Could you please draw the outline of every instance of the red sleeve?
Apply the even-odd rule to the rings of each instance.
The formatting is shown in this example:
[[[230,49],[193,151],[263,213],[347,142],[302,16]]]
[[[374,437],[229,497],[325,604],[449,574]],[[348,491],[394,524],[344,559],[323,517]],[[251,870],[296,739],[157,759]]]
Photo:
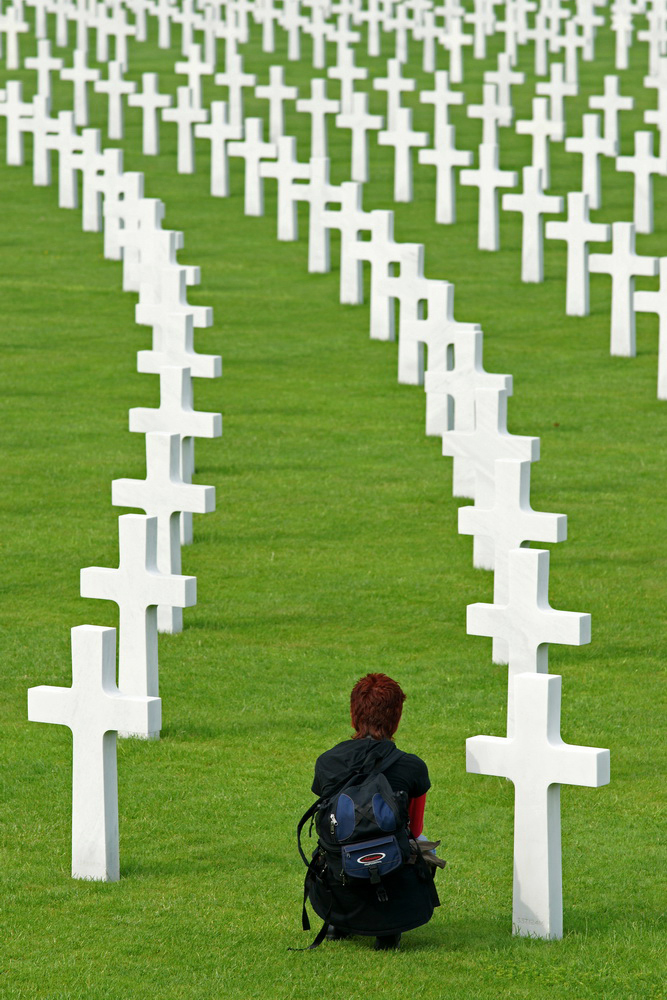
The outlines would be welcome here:
[[[409,812],[409,823],[412,836],[416,838],[422,834],[424,825],[424,813],[425,809],[426,793],[418,797],[411,799],[408,806]]]

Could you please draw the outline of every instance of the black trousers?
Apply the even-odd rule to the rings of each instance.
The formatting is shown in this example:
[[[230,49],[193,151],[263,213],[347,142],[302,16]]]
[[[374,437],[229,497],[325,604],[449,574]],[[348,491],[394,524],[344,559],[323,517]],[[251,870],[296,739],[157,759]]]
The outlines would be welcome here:
[[[379,900],[375,887],[365,880],[344,885],[330,877],[326,869],[320,871],[310,884],[309,898],[314,911],[324,920],[336,927],[354,934],[374,936],[388,935],[410,930],[428,922],[431,918],[434,908],[440,905],[434,882],[434,869],[422,862],[415,865],[405,865],[382,880],[388,898],[384,902]]]

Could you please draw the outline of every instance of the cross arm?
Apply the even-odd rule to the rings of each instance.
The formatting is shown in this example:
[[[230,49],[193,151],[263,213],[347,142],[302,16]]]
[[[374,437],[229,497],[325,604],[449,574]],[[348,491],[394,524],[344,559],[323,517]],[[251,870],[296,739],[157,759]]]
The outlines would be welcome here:
[[[491,775],[502,777],[509,777],[510,763],[510,757],[507,752],[508,748],[512,741],[505,738],[480,735],[466,739],[466,772],[471,773]]]
[[[65,725],[72,728],[69,720],[72,714],[72,689],[68,687],[61,687],[42,685],[28,689],[28,721]]]

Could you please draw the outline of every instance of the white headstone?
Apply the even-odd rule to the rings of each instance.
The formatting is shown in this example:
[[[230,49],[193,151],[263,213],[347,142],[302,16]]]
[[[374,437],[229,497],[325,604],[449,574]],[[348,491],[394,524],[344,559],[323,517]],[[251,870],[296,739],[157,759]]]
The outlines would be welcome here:
[[[490,774],[511,779],[515,787],[512,933],[523,936],[552,939],[562,938],[562,872],[560,806],[560,784],[570,784],[597,787],[610,783],[610,750],[565,744],[560,737],[561,676],[521,673],[514,681],[517,716],[516,732],[507,738],[480,736],[466,739],[466,766],[469,773]]]
[[[532,104],[533,116],[531,120],[517,120],[516,125],[516,134],[526,134],[532,136],[532,166],[541,170],[544,189],[548,189],[550,185],[550,141],[563,141],[565,137],[565,129],[564,122],[550,119],[548,113],[548,98],[533,98]]]
[[[123,79],[123,64],[118,61],[111,61],[108,66],[108,76],[106,80],[102,79],[95,82],[94,87],[96,92],[106,94],[108,98],[107,129],[107,136],[113,140],[121,140],[123,136],[123,102],[124,96],[133,94],[136,90],[137,83]]]
[[[610,226],[600,223],[592,223],[589,218],[588,196],[580,192],[570,192],[567,197],[568,215],[567,221],[547,221],[545,231],[546,238],[567,241],[566,315],[585,316],[589,314],[589,251],[588,246],[590,242],[607,242],[611,237]]]
[[[128,106],[133,107],[139,107],[142,111],[142,151],[144,155],[158,156],[159,152],[159,127],[158,110],[171,107],[172,101],[171,95],[158,93],[158,75],[154,73],[142,73],[142,92],[131,94],[128,98]]]
[[[340,109],[340,101],[327,97],[327,80],[323,78],[312,78],[311,83],[311,97],[296,99],[296,111],[309,114],[311,119],[311,157],[326,157],[328,152],[327,131],[327,116],[338,113]],[[361,179],[353,176],[353,180]],[[355,103],[357,97],[362,95],[355,95]]]
[[[467,607],[467,631],[469,635],[487,636],[502,640],[507,653],[509,685],[508,692],[507,732],[510,737],[519,718],[513,702],[515,675],[526,672],[548,673],[548,647],[550,643],[581,646],[590,642],[591,632],[590,614],[559,611],[549,605],[549,551],[544,549],[518,548],[509,551],[507,563],[507,597],[500,603],[475,603]]]
[[[196,604],[196,577],[162,574],[157,567],[157,521],[155,517],[133,514],[119,516],[119,565],[117,569],[92,566],[80,570],[81,597],[112,601],[119,607],[118,685],[123,694],[158,697],[159,691],[157,609],[158,604],[188,607]],[[131,734],[158,736],[158,732]]]
[[[412,173],[412,149],[426,146],[429,140],[428,133],[412,130],[412,110],[400,107],[396,112],[393,126],[378,133],[377,141],[379,146],[392,146],[394,150],[394,200],[398,202],[411,202],[413,196]]]
[[[648,131],[636,131],[634,135],[635,141],[635,152],[633,156],[618,156],[616,160],[616,170],[630,173],[634,174],[634,222],[637,233],[648,234],[653,231],[653,175],[667,176],[667,159],[653,154],[653,133]]]
[[[657,314],[659,323],[658,372],[658,399],[662,400],[667,399],[667,257],[660,257],[659,264],[660,285],[657,291],[642,290],[634,292],[634,308],[636,312],[645,312]]]
[[[177,171],[181,174],[189,174],[194,173],[195,167],[193,133],[193,126],[197,123],[203,123],[208,121],[208,111],[193,103],[193,95],[188,86],[177,87],[177,102],[174,108],[168,107],[163,109],[162,114],[163,121],[176,123],[177,129]]]
[[[206,513],[215,509],[215,487],[195,485],[184,481],[181,471],[181,435],[153,432],[146,434],[146,456],[147,474],[145,479],[120,479],[112,481],[112,505],[143,509],[149,517],[157,517],[157,567],[160,572],[169,575],[178,575],[181,571],[180,513],[184,511],[195,513]],[[158,610],[158,631],[175,633],[182,631],[182,609],[169,605],[159,605]],[[139,731],[128,725],[120,727],[127,731]]]
[[[517,175],[515,171],[501,170],[499,166],[499,147],[495,144],[486,144],[482,143],[479,148],[479,167],[475,169],[465,169],[460,172],[460,183],[465,186],[475,186],[479,189],[478,210],[478,249],[496,251],[500,248],[499,225],[499,205],[498,190],[504,187],[515,187],[517,183]]]
[[[265,85],[259,85],[255,87],[255,97],[269,102],[269,141],[276,144],[278,140],[284,134],[284,105],[286,101],[294,102],[298,96],[298,88],[294,86],[286,86],[284,78],[284,67],[280,65],[274,65],[269,68],[269,83]]]
[[[149,734],[161,728],[161,703],[159,698],[127,695],[116,687],[116,629],[85,625],[72,628],[72,684],[71,688],[40,686],[28,690],[28,720],[63,725],[72,730],[72,877],[92,880],[115,881],[119,880],[118,800],[116,732],[120,730]]]
[[[228,156],[242,158],[245,162],[245,186],[244,211],[246,215],[255,216],[263,216],[264,208],[264,196],[263,179],[260,169],[261,162],[266,159],[274,159],[277,155],[276,144],[263,141],[263,118],[246,118],[245,123],[245,133],[243,141],[229,141],[228,146]]]
[[[300,186],[295,183],[300,180],[305,181],[310,178],[310,164],[298,162],[296,151],[296,138],[292,136],[281,136],[277,142],[277,158],[273,160],[265,160],[260,163],[259,168],[261,177],[277,179],[277,238],[281,241],[295,241],[298,237],[298,225],[296,189]]]
[[[77,48],[73,55],[73,66],[62,69],[60,73],[60,79],[73,83],[74,93],[74,119],[76,126],[88,126],[88,84],[98,81],[101,75],[99,70],[88,67],[85,52]]]
[[[609,274],[612,280],[611,301],[611,355],[631,357],[636,355],[635,313],[634,294],[635,276],[655,276],[658,272],[658,257],[638,255],[635,250],[635,227],[633,223],[625,222],[612,223],[612,251],[608,254],[591,254],[589,258],[589,269],[590,273]]]
[[[474,158],[471,151],[457,149],[455,143],[455,129],[453,125],[445,125],[436,137],[434,148],[419,149],[418,156],[419,163],[423,165],[433,165],[436,170],[436,183],[435,216],[436,222],[443,224],[453,224],[456,220],[456,188],[455,167],[470,167]]]
[[[369,148],[368,133],[372,130],[380,131],[384,125],[383,117],[379,115],[371,115],[368,110],[369,94],[360,92],[353,95],[353,110],[348,113],[339,113],[336,117],[336,126],[340,129],[350,129],[352,133],[351,154],[351,180],[365,184],[369,179]]]
[[[570,137],[565,139],[565,150],[570,153],[579,153],[582,157],[582,192],[588,196],[588,204],[591,209],[599,209],[601,204],[600,156],[615,156],[618,148],[600,133],[600,116],[596,114],[583,114],[583,135],[579,137]]]
[[[523,167],[523,192],[519,194],[504,194],[502,200],[502,206],[504,211],[519,211],[522,215],[522,257],[521,280],[525,282],[542,282],[544,277],[543,268],[543,239],[544,231],[543,214],[563,212],[563,197],[545,195],[541,169],[534,166]]]

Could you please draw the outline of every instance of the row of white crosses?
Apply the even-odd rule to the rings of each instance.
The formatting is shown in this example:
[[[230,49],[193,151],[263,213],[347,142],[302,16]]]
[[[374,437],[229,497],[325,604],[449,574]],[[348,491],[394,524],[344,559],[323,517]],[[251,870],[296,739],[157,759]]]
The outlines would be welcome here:
[[[387,78],[375,77],[374,87],[387,92],[387,129],[382,130],[383,117],[368,114],[367,97],[342,85],[354,83],[354,64],[346,63],[328,70],[342,81],[341,102],[326,97],[326,80],[314,80],[312,98],[298,101],[296,88],[285,85],[283,67],[271,67],[269,85],[255,87],[255,93],[270,103],[270,143],[265,143],[253,119],[251,136],[233,151],[246,159],[246,183],[254,187],[247,200],[253,215],[259,204],[258,183],[251,183],[259,155],[275,155],[275,144],[284,132],[284,102],[295,99],[298,110],[312,114],[312,156],[326,155],[326,118],[336,113],[336,125],[352,130],[352,180],[366,181],[368,177],[368,133],[377,130],[379,144],[395,148],[395,199],[402,202],[412,198],[412,150],[420,145],[419,161],[436,167],[436,219],[443,223],[455,221],[455,167],[470,166],[471,154],[455,148],[454,130],[448,121],[448,107],[463,100],[462,93],[450,89],[447,71],[436,72],[434,91],[421,91],[421,100],[434,105],[434,147],[427,149],[428,135],[411,129],[411,111],[400,106],[401,93],[414,89],[416,81],[402,78],[399,59],[389,60]],[[187,61],[176,64],[176,70],[188,76],[188,86],[179,88],[176,108],[169,107],[172,98],[158,93],[155,74],[144,74],[142,93],[134,94],[135,84],[123,80],[121,62],[110,63],[108,81],[98,81],[99,71],[86,69],[84,52],[76,52],[73,70],[63,70],[75,84],[75,122],[84,125],[87,120],[86,83],[91,80],[109,99],[109,136],[122,138],[122,97],[143,110],[145,153],[156,154],[159,150],[157,112],[178,127],[178,171],[190,174],[194,169],[193,135],[211,142],[211,192],[223,196],[229,192],[227,144],[243,141],[242,89],[254,84],[255,76],[243,73],[241,59],[233,53],[233,65],[214,79],[228,87],[230,100],[213,102],[210,123],[201,102],[201,77],[213,68],[202,61],[199,46],[191,45]],[[533,119],[515,123],[517,132],[531,135],[533,142],[532,171],[524,173],[524,193],[503,197],[503,208],[523,213],[522,278],[528,281],[540,281],[543,273],[542,214],[562,211],[562,200],[544,193],[549,184],[549,142],[564,138],[563,98],[576,92],[576,84],[564,80],[562,64],[554,64],[551,82],[537,85],[543,95],[533,101]],[[483,105],[469,105],[468,115],[483,118],[484,128],[478,169],[462,171],[461,183],[479,188],[479,248],[487,250],[499,249],[499,189],[516,185],[516,173],[499,169],[498,126],[512,123],[511,85],[522,82],[524,75],[513,71],[506,52],[499,57],[498,70],[485,73]],[[600,202],[600,155],[614,155],[617,147],[619,111],[631,108],[633,99],[619,95],[617,77],[605,78],[605,94],[590,99],[590,106],[604,112],[604,135],[600,135],[598,115],[584,115],[582,137],[566,139],[566,150],[582,154],[582,189],[592,209]],[[652,175],[667,171],[667,159],[653,156],[651,133],[637,133],[635,157],[618,157],[616,166],[635,175],[635,224],[639,233],[652,231]],[[568,265],[567,313],[587,313],[588,272]],[[41,40],[39,56],[25,63],[40,73],[37,97],[49,97],[50,70],[62,62],[50,57],[48,40]],[[631,319],[624,334],[618,334],[618,309],[612,322],[612,353],[633,353],[634,309]],[[660,361],[659,396],[667,393],[663,372],[667,360]],[[18,102],[7,104],[6,113],[32,110]],[[573,239],[579,240],[579,220],[572,220]],[[660,124],[658,112],[647,112],[647,120]],[[567,260],[582,260],[581,246]],[[291,166],[294,176],[303,176],[303,167]],[[546,233],[558,231],[559,224],[551,224]],[[649,298],[652,310],[661,303]],[[269,165],[265,176],[273,176]]]
[[[495,659],[509,664],[507,747],[514,748],[515,770],[502,765],[521,789],[522,803],[539,782],[580,781],[581,773],[550,764],[548,772],[528,772],[525,747],[529,742],[533,758],[541,740],[540,758],[560,761],[562,753],[574,757],[555,737],[554,716],[559,711],[552,677],[534,684],[533,674],[545,669],[544,643],[551,641],[585,642],[587,616],[574,615],[578,631],[575,637],[569,615],[548,608],[548,554],[516,548],[529,539],[555,541],[562,537],[563,516],[534,514],[529,505],[529,467],[537,457],[537,441],[509,435],[505,426],[510,377],[486,374],[481,363],[482,331],[453,319],[453,286],[424,277],[424,254],[421,245],[398,244],[393,240],[391,212],[363,212],[360,185],[351,182],[329,190],[326,159],[311,161],[309,184],[300,185],[289,177],[288,194],[278,200],[287,218],[295,200],[292,189],[310,188],[309,257],[310,270],[328,270],[328,233],[335,228],[341,231],[341,301],[361,302],[361,269],[364,259],[371,264],[371,336],[392,340],[395,301],[399,308],[399,378],[405,382],[425,380],[431,433],[442,433],[444,453],[454,456],[454,490],[475,499],[474,511],[487,522],[473,526],[476,564],[495,569],[497,591],[488,612],[493,621],[476,625],[481,634],[493,635]],[[559,816],[550,793],[547,819],[539,811],[536,820],[542,823],[542,853],[546,849],[547,864],[530,852],[526,830],[533,821],[521,808],[517,812],[516,866],[525,878],[515,889],[514,926],[519,933],[559,935],[559,902],[556,892],[560,854],[556,835]],[[524,687],[543,703],[548,725],[526,730],[527,718],[513,708]],[[294,162],[294,151],[283,138],[284,163]],[[260,168],[258,181],[256,207],[260,209],[263,174]],[[424,374],[424,348],[428,348],[429,370]],[[441,425],[433,431],[434,413],[440,415]],[[478,769],[501,766],[486,761]],[[541,528],[522,522],[540,520]],[[503,480],[502,458],[509,467]],[[569,624],[559,628],[562,614]],[[397,276],[392,275],[395,264],[401,268]],[[359,238],[367,230],[371,240]],[[525,687],[525,672],[532,687]],[[421,310],[427,302],[426,319]]]
[[[195,438],[221,435],[221,414],[196,411],[193,406],[192,377],[212,378],[221,375],[221,358],[194,351],[193,328],[212,325],[212,309],[187,303],[186,287],[200,281],[199,268],[180,266],[175,255],[182,246],[182,233],[162,229],[163,203],[143,196],[143,174],[123,171],[121,150],[102,149],[98,130],[76,131],[73,112],[61,112],[56,120],[44,115],[43,135],[35,130],[35,141],[50,139],[36,184],[51,183],[49,152],[58,153],[60,207],[76,208],[78,199],[77,172],[82,174],[83,229],[104,232],[104,256],[123,262],[123,289],[139,293],[135,320],[154,329],[152,349],[138,352],[138,371],[160,375],[160,407],[130,409],[129,428],[146,436],[146,479],[116,479],[112,484],[112,504],[142,509],[146,513],[119,516],[119,567],[88,567],[81,570],[81,596],[116,602],[119,608],[118,669],[116,665],[116,629],[80,625],[72,630],[72,688],[42,687],[29,689],[28,712],[30,720],[68,725],[73,733],[72,871],[73,877],[110,881],[119,879],[116,735],[158,738],[162,722],[158,674],[158,632],[180,632],[183,608],[196,604],[196,578],[181,575],[181,544],[192,540],[192,514],[214,510],[215,488],[193,484]],[[17,82],[8,82],[10,93]]]

